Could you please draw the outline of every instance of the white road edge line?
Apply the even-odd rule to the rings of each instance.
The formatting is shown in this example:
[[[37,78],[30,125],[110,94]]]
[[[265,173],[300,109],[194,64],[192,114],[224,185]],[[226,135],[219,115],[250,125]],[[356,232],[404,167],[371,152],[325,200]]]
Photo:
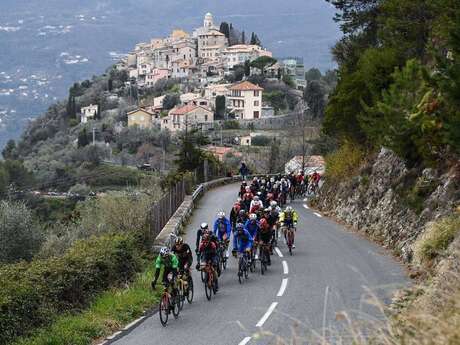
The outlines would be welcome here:
[[[287,262],[284,260],[282,261],[283,269],[283,274],[287,275],[289,272],[289,270]]]
[[[288,281],[288,278],[283,278],[280,289],[279,290],[277,294],[277,297],[282,297],[286,289]]]
[[[309,209],[309,206],[305,204],[303,206],[305,209]]]
[[[238,345],[246,345],[251,339],[251,337],[247,336],[249,337],[245,337]]]
[[[143,320],[146,317],[144,316],[141,317],[129,324],[125,327],[122,329],[125,330],[125,331],[130,329],[131,327],[135,325],[139,322]]]
[[[322,215],[316,212],[313,213],[317,216],[317,217],[322,218]]]
[[[275,250],[278,256],[281,258],[283,257],[283,255],[279,248],[277,247],[275,247]]]
[[[278,303],[279,302],[273,302],[270,306],[266,312],[256,325],[256,327],[262,327],[263,325],[267,320],[270,316],[271,314],[275,309]]]

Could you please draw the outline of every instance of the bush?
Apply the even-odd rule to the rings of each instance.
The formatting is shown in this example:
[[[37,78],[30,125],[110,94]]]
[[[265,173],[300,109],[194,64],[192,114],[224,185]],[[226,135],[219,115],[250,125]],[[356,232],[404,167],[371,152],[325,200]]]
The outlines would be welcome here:
[[[262,135],[256,135],[258,136],[254,136],[251,141],[252,146],[268,146],[272,143],[273,139],[271,137]]]
[[[9,263],[21,260],[30,260],[39,248],[42,238],[40,231],[32,216],[32,212],[28,209],[24,203],[2,201],[0,204],[0,224],[3,224],[0,228],[0,262],[4,262]]]
[[[19,336],[30,334],[36,328],[50,323],[55,315],[77,310],[88,305],[96,294],[112,286],[116,286],[131,280],[140,267],[141,261],[137,254],[136,241],[126,235],[110,235],[78,242],[62,257],[43,260],[35,260],[29,264],[25,263],[3,266],[0,270],[0,331],[0,345],[9,343]]]
[[[85,184],[76,184],[69,189],[69,193],[75,194],[83,196],[87,196],[91,191],[90,187]]]
[[[365,154],[364,150],[358,145],[354,143],[350,142],[345,142],[335,153],[330,154],[325,157],[326,163],[326,174],[327,178],[337,181],[347,179],[355,175],[359,169],[364,160]]]
[[[460,214],[456,214],[452,216],[444,218],[430,225],[420,239],[416,243],[414,251],[416,261],[420,263],[428,263],[435,259],[436,257],[444,252],[460,230]]]
[[[83,170],[79,175],[78,179],[89,186],[94,187],[117,186],[121,186],[125,187],[131,185],[138,185],[139,181],[144,175],[144,173],[132,168],[118,166],[106,165],[99,165],[96,169],[89,171]]]
[[[223,129],[225,130],[240,129],[240,125],[238,121],[236,120],[228,120],[224,122],[223,123]]]

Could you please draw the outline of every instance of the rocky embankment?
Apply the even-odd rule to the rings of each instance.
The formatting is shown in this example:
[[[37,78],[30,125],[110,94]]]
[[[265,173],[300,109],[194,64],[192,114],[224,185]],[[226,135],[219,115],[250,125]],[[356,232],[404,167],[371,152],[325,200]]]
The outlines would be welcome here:
[[[403,161],[392,152],[386,149],[382,149],[377,156],[370,159],[359,171],[359,175],[343,182],[326,181],[318,197],[313,202],[314,206],[326,214],[343,222],[360,232],[381,243],[386,247],[393,250],[407,262],[412,260],[416,239],[424,232],[430,222],[434,221],[453,213],[460,203],[460,163],[452,164],[443,171],[432,169],[409,169]]]

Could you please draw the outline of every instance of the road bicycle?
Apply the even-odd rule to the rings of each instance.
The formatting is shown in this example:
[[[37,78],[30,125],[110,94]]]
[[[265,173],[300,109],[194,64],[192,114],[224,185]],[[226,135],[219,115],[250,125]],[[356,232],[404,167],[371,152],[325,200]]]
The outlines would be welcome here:
[[[229,240],[224,240],[219,242],[219,259],[221,267],[221,271],[226,270],[227,266],[227,263],[228,259],[227,254],[229,242]]]
[[[177,319],[179,315],[180,311],[180,298],[176,288],[175,289],[173,274],[169,273],[167,277],[167,284],[165,285],[163,293],[160,301],[159,308],[159,315],[161,324],[166,327],[169,317],[169,313],[170,315],[171,311],[175,319]]]
[[[292,252],[294,241],[294,240],[296,229],[293,225],[290,225],[285,229],[286,233],[286,243],[288,247],[290,255],[292,256]]]
[[[250,254],[246,251],[243,253],[238,253],[238,279],[240,284],[242,284],[244,280],[243,278],[248,279],[248,267],[250,258],[249,257]]]
[[[260,245],[260,249],[259,256],[261,267],[261,274],[264,275],[264,274],[267,270],[268,265],[270,261],[270,249],[271,245],[268,243],[261,243]]]
[[[204,280],[205,294],[207,299],[211,301],[212,294],[216,295],[217,291],[217,279],[215,270],[211,262],[207,262],[202,268],[201,270],[204,271]]]
[[[179,303],[180,310],[182,310],[186,299],[189,304],[191,304],[193,300],[194,295],[194,291],[193,280],[189,270],[187,268],[182,272],[180,272],[178,276],[176,281],[179,295],[179,299],[180,305]]]

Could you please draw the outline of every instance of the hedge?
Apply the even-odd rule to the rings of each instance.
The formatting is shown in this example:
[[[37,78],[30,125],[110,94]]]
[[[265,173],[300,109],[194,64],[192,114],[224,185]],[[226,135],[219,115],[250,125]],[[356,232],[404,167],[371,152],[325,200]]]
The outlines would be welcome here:
[[[36,328],[49,324],[57,315],[67,312],[79,311],[90,303],[97,294],[113,286],[117,286],[132,279],[134,275],[141,267],[141,260],[139,256],[136,242],[132,237],[124,235],[107,235],[100,237],[79,241],[62,257],[43,260],[35,260],[30,263],[22,263],[0,267],[0,345],[7,344],[20,336],[29,334]]]

